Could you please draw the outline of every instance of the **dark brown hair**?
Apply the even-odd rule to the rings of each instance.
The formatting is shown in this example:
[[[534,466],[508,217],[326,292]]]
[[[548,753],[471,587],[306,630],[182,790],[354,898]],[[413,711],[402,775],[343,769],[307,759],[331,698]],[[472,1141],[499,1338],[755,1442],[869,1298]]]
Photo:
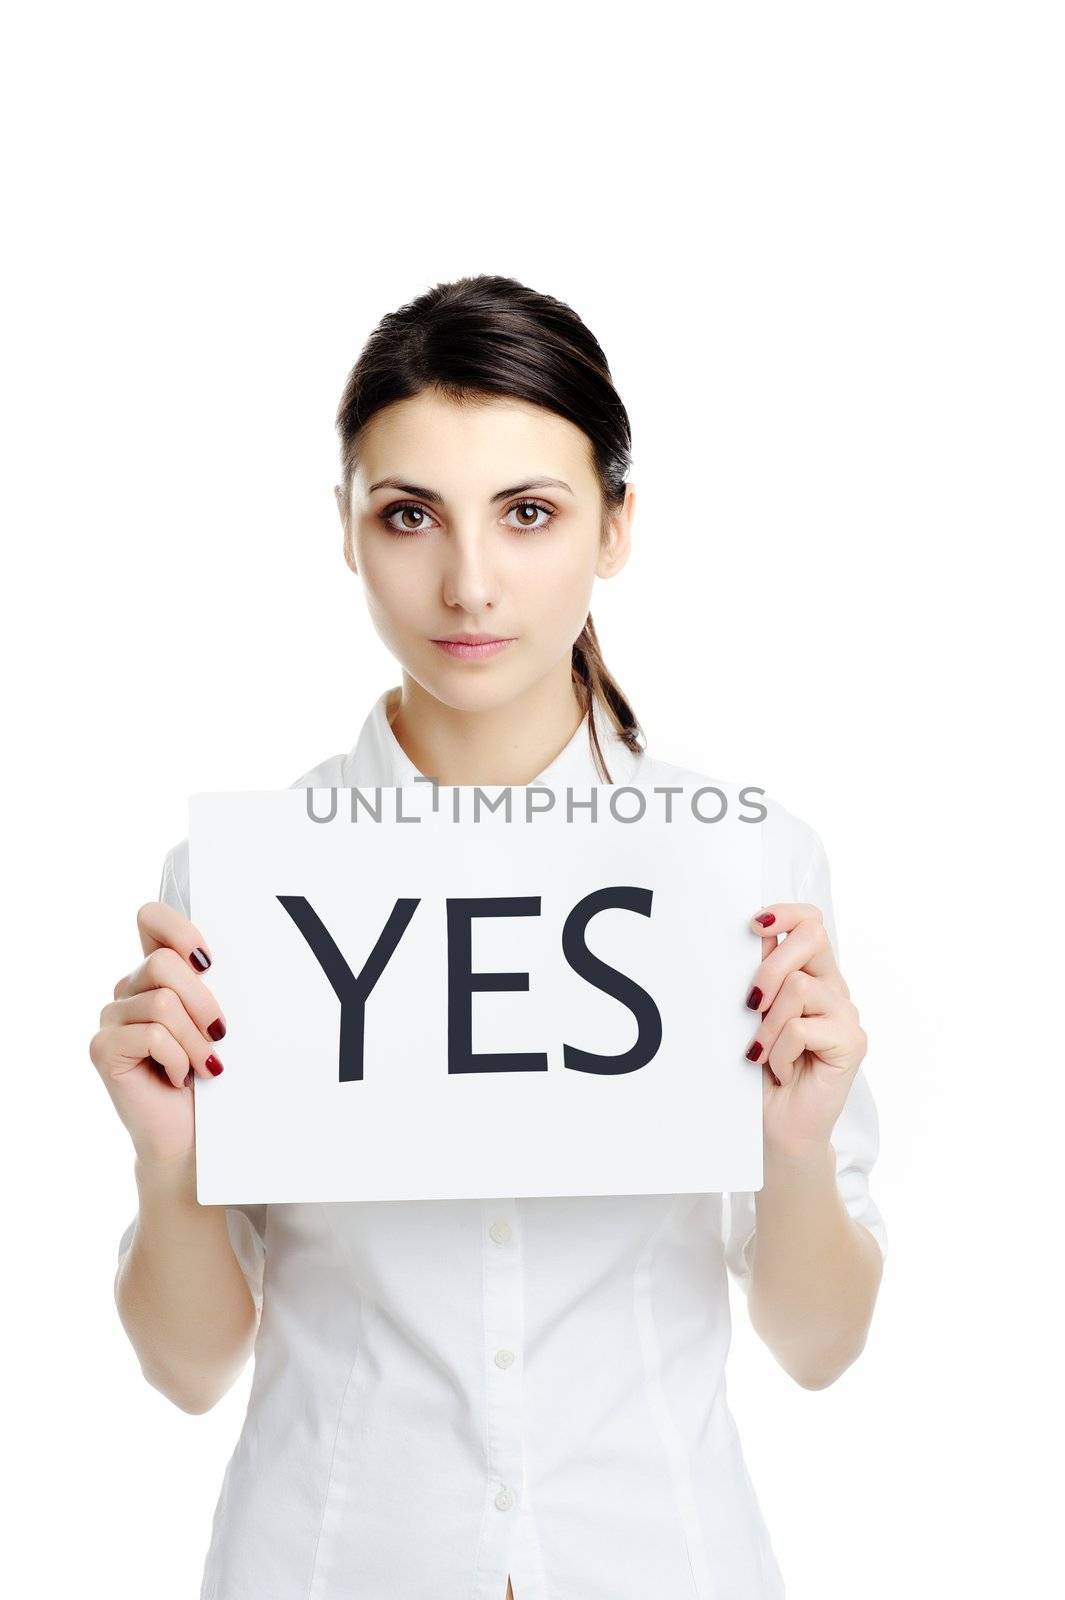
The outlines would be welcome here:
[[[565,417],[587,435],[602,495],[604,533],[610,514],[622,505],[631,457],[631,432],[627,412],[614,387],[604,352],[590,330],[568,305],[504,276],[478,275],[439,284],[383,318],[368,339],[347,380],[335,419],[341,443],[342,491],[347,504],[361,430],[379,409],[433,387],[456,402],[489,395],[519,398]],[[573,682],[580,703],[588,714],[597,700],[630,751],[641,752],[641,729],[629,703],[605,665],[590,612],[572,651]],[[611,783],[592,717],[588,716],[589,736],[598,770]]]

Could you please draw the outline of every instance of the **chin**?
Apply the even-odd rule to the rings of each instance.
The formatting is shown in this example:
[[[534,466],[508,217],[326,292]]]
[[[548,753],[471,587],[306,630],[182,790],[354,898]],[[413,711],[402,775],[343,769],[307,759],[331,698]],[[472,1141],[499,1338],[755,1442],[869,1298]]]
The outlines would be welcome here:
[[[526,685],[509,664],[505,666],[501,658],[478,662],[449,659],[430,645],[432,660],[412,662],[410,655],[405,659],[399,658],[404,669],[425,691],[443,704],[460,711],[475,711],[491,709],[507,703],[520,694]]]

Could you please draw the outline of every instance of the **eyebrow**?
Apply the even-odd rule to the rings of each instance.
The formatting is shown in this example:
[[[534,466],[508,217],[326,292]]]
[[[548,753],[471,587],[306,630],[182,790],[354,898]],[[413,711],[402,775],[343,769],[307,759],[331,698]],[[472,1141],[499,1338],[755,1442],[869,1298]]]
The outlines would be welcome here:
[[[437,504],[443,503],[443,496],[438,492],[428,488],[403,482],[397,478],[391,477],[377,481],[369,487],[368,494],[382,488],[392,488],[416,498]],[[563,489],[572,494],[572,488],[562,480],[550,477],[540,477],[499,491],[491,497],[491,504],[531,490],[551,487]]]

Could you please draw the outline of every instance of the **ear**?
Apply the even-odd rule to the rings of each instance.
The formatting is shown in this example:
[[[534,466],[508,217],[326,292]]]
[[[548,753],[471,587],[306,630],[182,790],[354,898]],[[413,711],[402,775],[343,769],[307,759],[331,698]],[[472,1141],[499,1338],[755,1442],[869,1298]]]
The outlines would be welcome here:
[[[351,538],[350,530],[349,509],[345,502],[344,489],[339,485],[334,485],[334,492],[343,532],[343,553],[346,564],[357,576],[357,570]]]
[[[600,549],[596,570],[598,576],[605,578],[613,576],[623,568],[630,554],[632,525],[635,509],[636,489],[631,481],[626,484],[625,498],[622,505],[610,518],[605,536]]]

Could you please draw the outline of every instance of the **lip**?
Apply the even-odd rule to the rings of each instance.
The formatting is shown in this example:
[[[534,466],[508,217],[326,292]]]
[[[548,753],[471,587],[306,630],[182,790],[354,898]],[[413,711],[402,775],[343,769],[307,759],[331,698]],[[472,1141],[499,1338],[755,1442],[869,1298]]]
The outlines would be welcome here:
[[[484,659],[496,655],[515,640],[508,638],[503,638],[496,636],[469,634],[459,634],[444,638],[435,638],[432,642],[452,657],[471,660]]]

